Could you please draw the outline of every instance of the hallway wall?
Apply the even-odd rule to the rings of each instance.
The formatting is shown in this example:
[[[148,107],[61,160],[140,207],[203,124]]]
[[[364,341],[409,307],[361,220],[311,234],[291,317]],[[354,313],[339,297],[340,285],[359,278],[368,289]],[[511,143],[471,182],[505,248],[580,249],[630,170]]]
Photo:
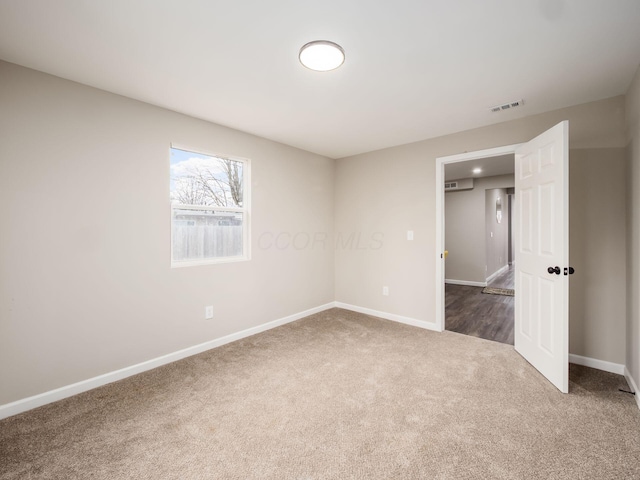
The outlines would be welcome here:
[[[449,252],[445,265],[445,278],[454,281],[484,283],[487,277],[487,248],[488,241],[486,237],[486,191],[489,189],[513,187],[514,181],[513,175],[503,175],[474,179],[474,189],[468,190],[445,192],[445,247]]]
[[[485,190],[485,233],[486,255],[486,277],[487,279],[508,265],[509,222],[507,188],[501,188],[497,189],[489,189]],[[501,219],[498,223],[497,214],[497,205],[498,199],[501,203]]]

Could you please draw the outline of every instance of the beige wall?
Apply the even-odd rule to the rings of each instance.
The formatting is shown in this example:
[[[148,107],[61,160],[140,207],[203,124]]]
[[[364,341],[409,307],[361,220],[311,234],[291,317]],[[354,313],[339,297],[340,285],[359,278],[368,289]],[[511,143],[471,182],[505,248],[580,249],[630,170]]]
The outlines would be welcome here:
[[[639,67],[626,96],[627,140],[627,252],[627,312],[626,335],[626,366],[636,384],[640,386],[640,67]]]
[[[0,61],[0,205],[3,222],[0,251],[0,405],[115,370],[334,301],[333,248],[318,242],[303,249],[305,234],[333,232],[334,161],[273,142]],[[170,269],[169,146],[173,143],[252,159],[252,260],[248,262]],[[296,249],[282,240],[279,248],[269,247],[269,233],[300,234]],[[204,321],[204,306],[214,305],[215,320]]]
[[[485,235],[486,253],[486,275],[487,279],[508,265],[508,237],[509,225],[507,188],[494,188],[485,190]],[[499,199],[501,202],[501,223],[497,222],[497,208],[496,204]]]
[[[445,247],[449,252],[445,265],[445,278],[449,280],[484,283],[488,275],[492,274],[496,270],[488,271],[488,249],[486,207],[486,190],[490,189],[514,187],[514,175],[491,176],[474,179],[474,188],[470,190],[454,191],[445,193]],[[501,226],[507,226],[506,195],[503,195],[503,213],[504,219]],[[493,223],[495,223],[495,215],[492,215]],[[500,237],[494,236],[496,242]],[[491,264],[492,270],[495,265]]]
[[[606,148],[602,149],[570,149],[569,184],[570,263],[576,270],[570,281],[569,309],[570,313],[570,353],[625,364],[626,242],[626,199],[625,176],[625,148]]]
[[[435,312],[435,158],[442,156],[524,142],[563,120],[570,121],[570,148],[575,149],[622,148],[625,144],[624,96],[620,96],[478,129],[338,160],[336,172],[335,203],[335,231],[381,232],[384,239],[382,249],[357,251],[342,249],[336,251],[336,301],[431,322]],[[600,302],[625,302],[624,283],[616,272],[605,270],[596,278],[590,279],[589,290],[575,292],[583,306],[584,316],[571,318],[572,353],[623,364],[625,347],[620,318],[612,320],[611,340],[602,348],[583,338],[592,338],[603,329]],[[620,249],[620,243],[612,237],[604,236],[602,244],[585,244],[585,262],[600,256],[603,250]],[[590,158],[595,162],[608,163],[610,156],[596,151]],[[407,242],[405,232],[409,228],[416,232],[414,242]],[[381,285],[390,285],[390,295],[385,297],[380,294]],[[587,229],[599,229],[596,222],[590,222]],[[625,237],[624,224],[617,235]],[[609,171],[604,167],[591,175]],[[571,213],[581,206],[571,204]],[[603,202],[610,202],[610,197],[603,196]],[[617,178],[615,171],[610,176]]]

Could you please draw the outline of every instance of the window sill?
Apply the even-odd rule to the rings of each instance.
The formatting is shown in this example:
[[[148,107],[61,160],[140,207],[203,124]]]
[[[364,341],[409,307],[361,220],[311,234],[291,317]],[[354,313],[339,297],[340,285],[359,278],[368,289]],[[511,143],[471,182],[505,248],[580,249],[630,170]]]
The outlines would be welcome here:
[[[171,261],[171,268],[178,268],[200,266],[233,263],[249,261],[251,257],[245,256],[237,256],[235,257],[229,257],[209,259],[175,262]]]

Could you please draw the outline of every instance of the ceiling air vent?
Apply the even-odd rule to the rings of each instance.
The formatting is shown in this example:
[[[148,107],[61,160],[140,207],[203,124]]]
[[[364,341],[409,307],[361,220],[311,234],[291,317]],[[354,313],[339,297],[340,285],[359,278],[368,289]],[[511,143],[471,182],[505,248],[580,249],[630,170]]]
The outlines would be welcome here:
[[[446,182],[444,186],[445,186],[445,191],[458,189],[458,182]]]
[[[494,113],[518,107],[524,104],[524,100],[518,100],[516,101],[515,101],[496,106],[490,107],[490,111]]]

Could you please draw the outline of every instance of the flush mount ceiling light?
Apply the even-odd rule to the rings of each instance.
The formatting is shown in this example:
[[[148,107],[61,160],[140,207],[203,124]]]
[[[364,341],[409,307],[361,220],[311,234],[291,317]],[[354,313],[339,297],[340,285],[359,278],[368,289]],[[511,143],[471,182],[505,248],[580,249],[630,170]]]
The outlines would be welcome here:
[[[328,71],[333,70],[342,65],[345,59],[345,54],[343,49],[337,44],[331,41],[319,40],[306,43],[300,50],[299,55],[299,59],[302,65],[312,70],[319,71]]]
[[[482,172],[482,169],[480,168],[474,168],[473,171],[474,174],[478,174]]]

